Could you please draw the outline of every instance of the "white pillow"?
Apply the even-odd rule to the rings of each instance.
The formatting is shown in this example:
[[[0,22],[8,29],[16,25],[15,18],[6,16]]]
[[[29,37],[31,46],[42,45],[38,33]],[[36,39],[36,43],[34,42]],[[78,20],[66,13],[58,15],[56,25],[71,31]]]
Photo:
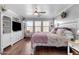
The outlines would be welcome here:
[[[74,36],[72,32],[67,30],[65,30],[64,33],[65,37],[69,39],[73,39],[72,38],[74,39]]]
[[[64,36],[64,29],[58,29],[56,33],[57,34],[62,36],[63,34]]]

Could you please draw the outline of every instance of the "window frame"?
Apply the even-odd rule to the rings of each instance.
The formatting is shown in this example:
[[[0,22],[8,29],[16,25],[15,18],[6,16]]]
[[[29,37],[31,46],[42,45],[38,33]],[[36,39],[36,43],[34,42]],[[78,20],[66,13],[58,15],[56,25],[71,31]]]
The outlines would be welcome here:
[[[27,31],[27,27],[33,27],[33,28],[32,32],[38,32],[34,30],[36,29],[34,28],[39,27],[40,27],[40,31],[38,31],[39,32],[44,32],[43,29],[45,27],[49,27],[50,25],[50,21],[48,20],[32,20],[28,20],[25,22],[27,23],[27,21],[32,21],[33,22],[33,26],[27,26],[27,24],[26,25],[26,29]],[[49,22],[49,26],[43,26],[43,22],[45,21],[48,21]],[[40,26],[36,26],[35,24],[36,21],[38,22],[39,21],[41,22],[41,25]],[[50,28],[48,31],[49,33]]]
[[[42,32],[44,32],[44,27],[48,27],[49,29],[50,21],[49,22],[48,20],[49,24],[48,26],[43,25],[45,21],[41,22],[43,23],[42,26],[43,26],[42,29],[43,29]],[[46,21],[47,21],[47,20],[46,19]],[[49,30],[48,31],[49,33]]]
[[[33,31],[33,21],[32,20],[28,20],[31,21],[32,21],[32,26],[27,26],[27,23],[28,21],[26,21],[26,30],[27,32],[27,27],[32,27],[32,33]]]

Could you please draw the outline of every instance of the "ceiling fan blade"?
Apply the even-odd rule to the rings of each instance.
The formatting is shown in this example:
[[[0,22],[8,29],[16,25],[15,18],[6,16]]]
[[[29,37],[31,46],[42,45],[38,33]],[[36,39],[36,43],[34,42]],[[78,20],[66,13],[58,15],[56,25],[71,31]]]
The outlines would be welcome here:
[[[45,12],[38,12],[41,13],[47,13]]]

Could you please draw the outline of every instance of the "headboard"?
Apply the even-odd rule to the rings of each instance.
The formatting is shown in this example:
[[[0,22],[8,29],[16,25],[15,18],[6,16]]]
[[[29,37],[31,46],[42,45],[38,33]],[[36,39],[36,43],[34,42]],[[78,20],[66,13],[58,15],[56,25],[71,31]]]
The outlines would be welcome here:
[[[74,37],[75,40],[76,38],[76,29],[72,28],[62,27],[57,27],[57,29],[64,29],[72,32]]]

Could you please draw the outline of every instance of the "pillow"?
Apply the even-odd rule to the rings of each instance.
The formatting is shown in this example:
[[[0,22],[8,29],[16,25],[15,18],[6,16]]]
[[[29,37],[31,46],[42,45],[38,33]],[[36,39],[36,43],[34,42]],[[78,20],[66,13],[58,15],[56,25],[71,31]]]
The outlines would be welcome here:
[[[73,34],[71,31],[65,30],[64,33],[65,37],[69,39],[74,39],[74,35]]]
[[[58,29],[56,33],[57,34],[62,36],[63,34],[64,36],[64,29]]]

